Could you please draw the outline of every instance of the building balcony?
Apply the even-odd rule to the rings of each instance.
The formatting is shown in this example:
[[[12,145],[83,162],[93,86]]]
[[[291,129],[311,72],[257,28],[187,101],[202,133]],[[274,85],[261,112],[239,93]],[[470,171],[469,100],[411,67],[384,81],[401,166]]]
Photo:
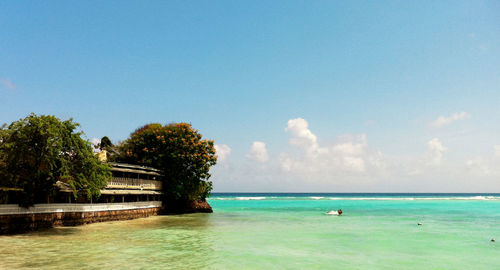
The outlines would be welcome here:
[[[113,177],[110,181],[109,179],[106,189],[123,189],[146,190],[162,190],[162,182],[157,180],[151,180],[138,178],[120,177]]]

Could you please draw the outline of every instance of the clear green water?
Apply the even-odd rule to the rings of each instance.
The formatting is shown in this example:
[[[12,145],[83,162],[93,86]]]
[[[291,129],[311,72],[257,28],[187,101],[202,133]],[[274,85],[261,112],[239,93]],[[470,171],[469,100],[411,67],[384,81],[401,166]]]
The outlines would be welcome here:
[[[458,196],[438,195],[421,196],[403,195],[350,195],[338,196],[334,195],[246,194],[219,194],[208,200],[216,212],[212,214],[193,214],[177,216],[162,216],[133,220],[93,224],[84,226],[56,228],[39,232],[12,236],[0,236],[0,269],[178,269],[418,269],[500,269],[500,195],[479,196],[463,195]],[[341,208],[345,211],[343,216],[324,215],[325,211]],[[499,242],[490,242],[495,237]]]

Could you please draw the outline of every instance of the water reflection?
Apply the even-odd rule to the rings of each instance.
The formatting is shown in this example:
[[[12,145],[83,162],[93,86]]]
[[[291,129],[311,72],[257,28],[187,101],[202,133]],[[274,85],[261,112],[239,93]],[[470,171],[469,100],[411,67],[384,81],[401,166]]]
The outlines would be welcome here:
[[[56,228],[22,235],[0,236],[0,269],[25,268],[100,268],[157,269],[174,268],[178,269],[195,268],[205,268],[214,263],[213,248],[214,235],[209,214],[191,214],[176,216],[161,216],[125,221],[100,223],[77,227],[68,227]]]
[[[73,227],[55,227],[57,228],[43,229],[39,230],[35,232],[31,232],[26,234],[27,235],[32,235],[40,237],[47,236],[66,235],[75,234],[73,233],[78,233],[79,231],[77,228]]]

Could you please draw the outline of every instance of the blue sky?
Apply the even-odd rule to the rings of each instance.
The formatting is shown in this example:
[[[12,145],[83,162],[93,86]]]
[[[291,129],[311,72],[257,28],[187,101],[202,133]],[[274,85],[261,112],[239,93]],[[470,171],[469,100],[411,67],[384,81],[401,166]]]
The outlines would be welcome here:
[[[222,157],[213,172],[214,191],[455,191],[500,192],[500,124],[500,1],[344,1],[47,1],[43,2],[0,1],[0,123],[9,123],[30,113],[53,114],[63,119],[72,117],[81,124],[89,139],[108,136],[115,142],[125,139],[136,127],[149,122],[189,122],[208,138],[215,139]]]

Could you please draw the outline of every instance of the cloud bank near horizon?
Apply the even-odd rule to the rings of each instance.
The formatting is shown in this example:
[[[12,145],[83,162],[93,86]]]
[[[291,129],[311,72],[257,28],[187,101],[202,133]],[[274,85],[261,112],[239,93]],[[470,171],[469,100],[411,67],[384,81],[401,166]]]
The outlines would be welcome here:
[[[450,149],[442,139],[435,137],[421,144],[421,153],[411,156],[401,156],[388,154],[370,145],[367,134],[344,134],[336,136],[332,142],[326,143],[333,138],[320,139],[311,129],[307,120],[299,117],[288,120],[283,131],[289,136],[286,148],[274,153],[270,153],[265,142],[255,141],[246,155],[247,161],[242,164],[215,168],[214,179],[216,191],[309,191],[352,191],[365,192],[369,191],[380,192],[459,192],[479,192],[479,188],[491,183],[491,176],[500,176],[500,145],[492,146],[492,156],[478,156],[463,160],[452,159],[447,155],[457,149]],[[462,113],[450,116],[451,122],[468,118],[468,114]],[[440,120],[440,122],[450,124],[448,120]],[[232,164],[224,158],[224,163]],[[469,179],[475,178],[475,182]]]

